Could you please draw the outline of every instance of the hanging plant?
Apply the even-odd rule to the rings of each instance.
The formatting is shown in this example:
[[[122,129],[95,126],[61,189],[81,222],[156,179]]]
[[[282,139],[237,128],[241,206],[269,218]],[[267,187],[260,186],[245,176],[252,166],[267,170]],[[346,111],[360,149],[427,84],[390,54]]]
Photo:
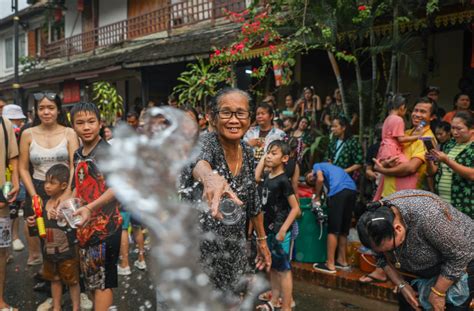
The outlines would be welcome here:
[[[92,84],[92,102],[96,104],[99,109],[102,119],[108,124],[114,124],[117,116],[120,116],[123,112],[123,99],[118,93],[115,87],[108,82],[104,81],[99,81]]]

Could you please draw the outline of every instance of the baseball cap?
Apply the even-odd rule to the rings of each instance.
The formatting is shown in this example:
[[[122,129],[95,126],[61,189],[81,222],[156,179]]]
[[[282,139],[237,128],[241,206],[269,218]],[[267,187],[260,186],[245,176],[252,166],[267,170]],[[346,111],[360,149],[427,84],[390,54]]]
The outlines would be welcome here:
[[[14,104],[10,104],[5,106],[4,106],[2,114],[5,117],[11,120],[26,119],[26,116],[24,115],[22,110],[20,106]]]

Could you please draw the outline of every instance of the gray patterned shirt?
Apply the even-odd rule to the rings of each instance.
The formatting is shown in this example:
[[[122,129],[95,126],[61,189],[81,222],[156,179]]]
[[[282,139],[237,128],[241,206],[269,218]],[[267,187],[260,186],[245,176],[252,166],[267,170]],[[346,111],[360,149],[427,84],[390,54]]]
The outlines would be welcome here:
[[[474,259],[474,221],[468,216],[457,210],[437,196],[430,192],[419,190],[403,190],[383,199],[383,201],[390,200],[399,210],[407,229],[405,241],[394,251],[387,252],[387,258],[379,256],[377,264],[383,268],[387,263],[388,258],[394,264],[397,256],[401,266],[401,270],[425,278],[429,278],[439,275],[453,281],[457,280],[470,262]]]

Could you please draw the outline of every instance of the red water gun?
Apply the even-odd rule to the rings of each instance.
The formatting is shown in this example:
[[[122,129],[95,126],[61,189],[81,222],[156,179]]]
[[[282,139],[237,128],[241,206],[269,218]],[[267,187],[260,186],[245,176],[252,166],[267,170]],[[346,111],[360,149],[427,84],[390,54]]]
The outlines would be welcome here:
[[[45,226],[44,219],[42,216],[42,200],[38,195],[34,195],[32,199],[32,205],[36,216],[36,220],[38,231],[40,237],[45,238],[46,236],[46,231]]]

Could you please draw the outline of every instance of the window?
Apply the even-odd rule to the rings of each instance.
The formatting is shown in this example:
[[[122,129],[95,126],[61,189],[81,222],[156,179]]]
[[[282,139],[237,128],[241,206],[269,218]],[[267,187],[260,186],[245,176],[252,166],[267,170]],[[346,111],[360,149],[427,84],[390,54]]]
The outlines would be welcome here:
[[[13,37],[12,37],[5,39],[5,65],[6,69],[11,69],[14,65],[14,41]],[[19,37],[19,58],[26,56],[26,35],[22,33]]]
[[[7,69],[12,68],[14,64],[14,60],[13,49],[14,49],[13,42],[13,38],[9,38],[5,40],[5,61],[6,67]]]

